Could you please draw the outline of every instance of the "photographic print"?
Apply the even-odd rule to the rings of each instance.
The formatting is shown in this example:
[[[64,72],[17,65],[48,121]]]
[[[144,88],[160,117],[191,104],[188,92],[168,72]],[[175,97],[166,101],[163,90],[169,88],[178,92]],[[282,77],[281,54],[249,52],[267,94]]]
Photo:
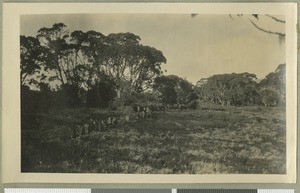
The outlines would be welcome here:
[[[21,156],[22,172],[144,173],[163,174],[206,174],[225,173],[282,174],[286,173],[285,102],[285,17],[269,15],[209,15],[187,14],[81,14],[71,15],[21,15],[20,55],[21,61]]]
[[[246,14],[232,13],[218,13],[210,14],[190,11],[186,13],[60,13],[19,14],[19,57],[20,129],[20,174],[45,174],[50,173],[83,174],[192,175],[224,175],[239,174],[288,175],[287,136],[288,112],[287,105],[294,98],[287,100],[287,80],[292,81],[287,70],[295,69],[292,63],[287,62],[287,18],[285,14],[275,14],[250,12]]]

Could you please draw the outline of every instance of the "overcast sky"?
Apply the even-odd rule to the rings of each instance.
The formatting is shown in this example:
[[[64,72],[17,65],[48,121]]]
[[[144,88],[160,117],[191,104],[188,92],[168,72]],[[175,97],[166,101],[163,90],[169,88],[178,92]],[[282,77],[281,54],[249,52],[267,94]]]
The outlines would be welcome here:
[[[67,26],[70,31],[77,30],[87,31],[94,30],[106,35],[110,33],[127,32],[131,32],[140,36],[142,44],[154,47],[162,51],[167,60],[167,64],[163,64],[163,69],[167,70],[167,74],[175,74],[186,79],[195,84],[198,80],[215,74],[248,72],[256,74],[259,79],[263,78],[269,73],[275,70],[278,65],[285,62],[285,42],[280,42],[277,35],[271,35],[260,31],[253,27],[249,21],[247,16],[230,18],[229,15],[199,15],[192,17],[188,14],[73,14],[69,15],[22,15],[20,25],[21,35],[25,35],[36,36],[38,30],[43,27],[50,27],[55,23],[62,22]],[[279,31],[284,33],[285,29],[284,24],[277,22],[263,15],[258,24],[267,29]]]

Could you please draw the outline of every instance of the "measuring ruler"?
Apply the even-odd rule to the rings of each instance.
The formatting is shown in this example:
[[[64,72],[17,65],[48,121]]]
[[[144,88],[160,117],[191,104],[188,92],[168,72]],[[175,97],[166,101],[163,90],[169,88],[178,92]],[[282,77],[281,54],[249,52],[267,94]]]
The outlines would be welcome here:
[[[5,188],[3,193],[294,193],[294,189],[82,189],[62,188],[45,188],[47,189],[41,188]]]

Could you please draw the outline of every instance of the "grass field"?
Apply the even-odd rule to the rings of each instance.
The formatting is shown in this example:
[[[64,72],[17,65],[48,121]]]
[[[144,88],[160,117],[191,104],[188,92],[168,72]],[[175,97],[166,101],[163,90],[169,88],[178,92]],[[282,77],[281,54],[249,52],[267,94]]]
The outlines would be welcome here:
[[[282,174],[286,172],[286,166],[285,109],[280,107],[220,107],[209,106],[195,110],[170,110],[153,112],[152,117],[147,119],[132,119],[128,122],[124,121],[110,127],[103,131],[97,131],[76,138],[72,137],[72,126],[82,125],[91,118],[97,120],[109,115],[122,116],[122,112],[106,110],[77,108],[73,109],[53,109],[46,113],[22,115],[22,172],[41,172],[102,173],[140,173],[163,174],[213,174],[220,173],[225,174],[229,173]]]

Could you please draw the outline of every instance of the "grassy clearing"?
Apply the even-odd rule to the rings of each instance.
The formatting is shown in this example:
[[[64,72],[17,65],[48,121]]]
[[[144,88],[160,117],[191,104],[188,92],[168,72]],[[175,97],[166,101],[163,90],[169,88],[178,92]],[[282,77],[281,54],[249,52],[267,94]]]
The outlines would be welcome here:
[[[75,109],[53,109],[47,113],[36,115],[27,115],[22,117],[22,172],[49,172],[130,173],[173,174],[199,174],[232,173],[281,174],[286,172],[285,135],[285,109],[278,107],[234,107],[206,106],[205,108],[194,110],[171,110],[154,112],[151,119],[135,119],[128,122],[121,122],[104,131],[96,132],[77,138],[72,138],[72,127],[83,124],[91,118],[98,120],[111,115],[122,116],[122,112],[104,110],[79,108]],[[26,125],[26,119],[32,120],[32,116],[37,118]]]

